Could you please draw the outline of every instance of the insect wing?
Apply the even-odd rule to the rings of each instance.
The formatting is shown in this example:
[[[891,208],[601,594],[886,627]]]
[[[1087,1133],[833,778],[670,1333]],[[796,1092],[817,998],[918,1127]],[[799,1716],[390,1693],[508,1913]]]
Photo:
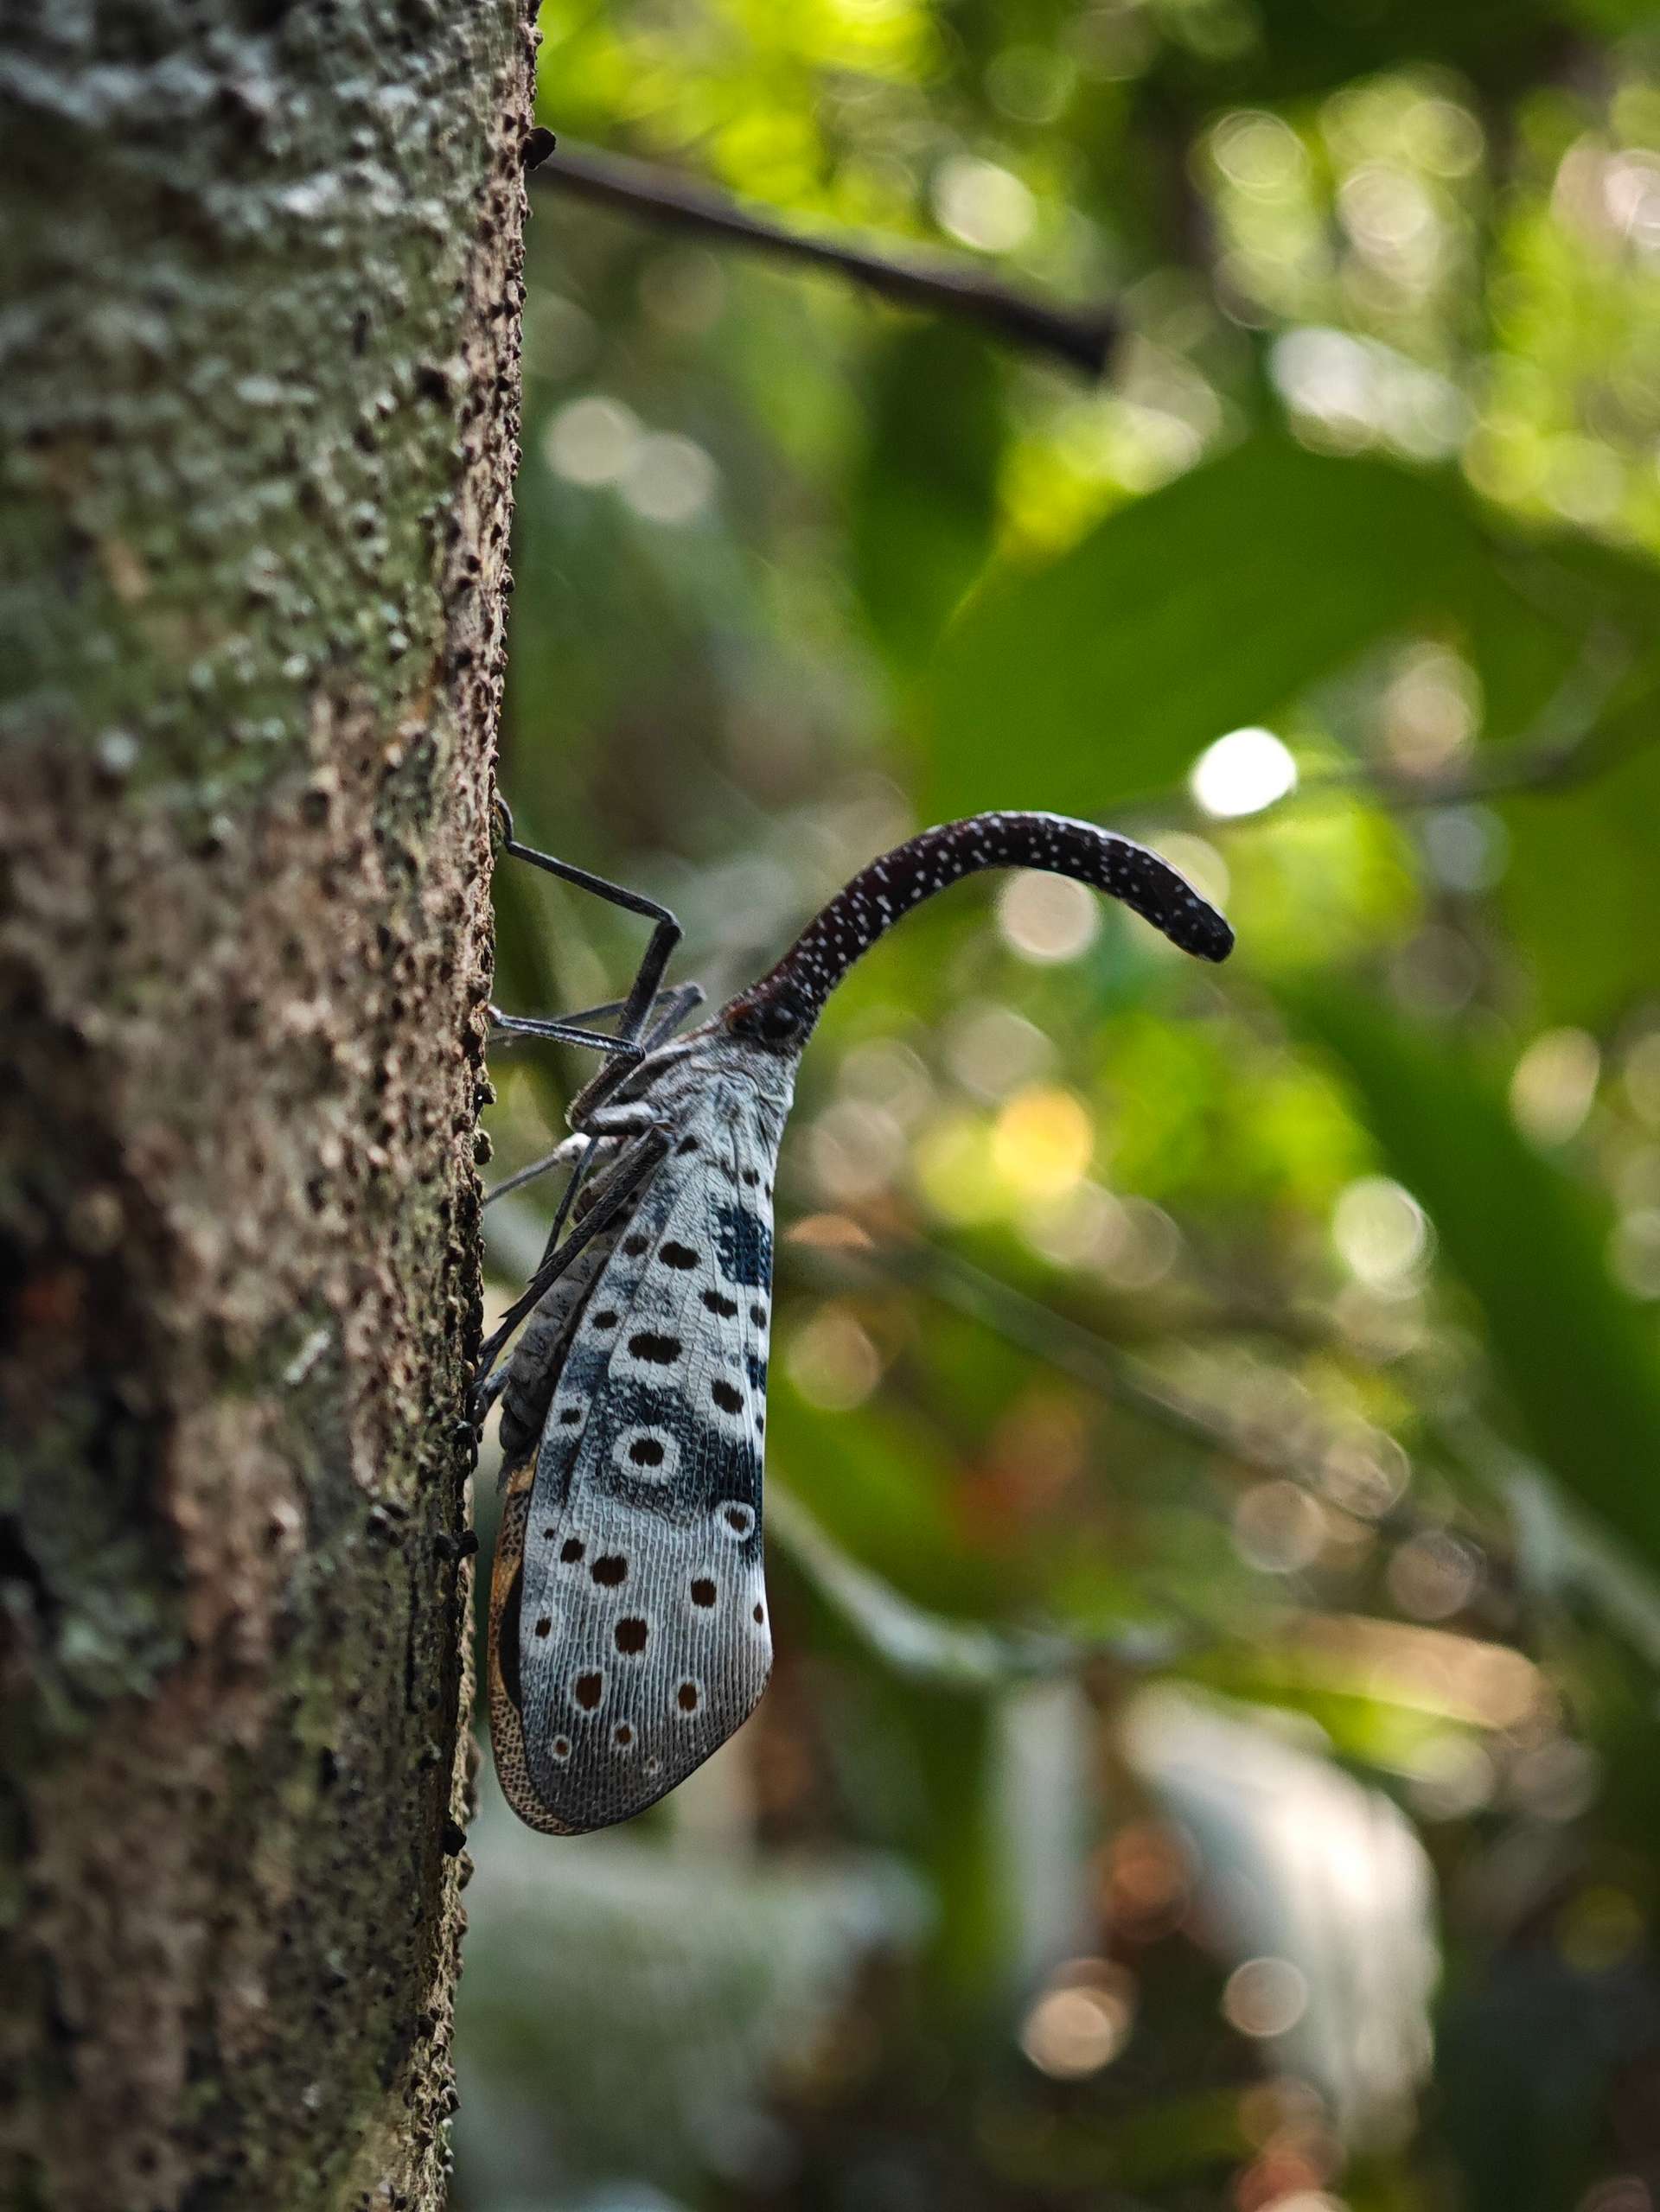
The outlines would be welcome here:
[[[766,1685],[772,1657],[762,1558],[762,1476],[771,1272],[772,1140],[744,1093],[713,1086],[641,1198],[575,1328],[549,1412],[528,1500],[518,1614],[517,1679],[524,1763],[544,1824],[578,1833],[632,1816],[681,1782],[748,1718]]]

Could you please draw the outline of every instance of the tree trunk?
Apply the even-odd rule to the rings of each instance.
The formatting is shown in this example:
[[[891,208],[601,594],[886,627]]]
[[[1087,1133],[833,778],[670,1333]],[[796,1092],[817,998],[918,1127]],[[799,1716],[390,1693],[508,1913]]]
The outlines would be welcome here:
[[[479,1316],[475,1132],[488,972],[488,813],[517,423],[522,185],[533,51],[528,0],[24,0],[0,20],[0,127],[10,203],[0,227],[0,2201],[43,2212],[438,2205],[443,2199],[469,1735],[466,1386]]]

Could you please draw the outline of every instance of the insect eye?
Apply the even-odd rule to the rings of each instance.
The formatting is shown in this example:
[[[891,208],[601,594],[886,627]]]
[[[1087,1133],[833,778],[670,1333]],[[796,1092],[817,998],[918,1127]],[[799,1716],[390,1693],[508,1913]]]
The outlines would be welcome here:
[[[729,1026],[731,1034],[773,1044],[786,1042],[799,1032],[803,1020],[802,1010],[794,999],[785,997],[766,998],[760,1004],[743,1007],[730,1018]]]

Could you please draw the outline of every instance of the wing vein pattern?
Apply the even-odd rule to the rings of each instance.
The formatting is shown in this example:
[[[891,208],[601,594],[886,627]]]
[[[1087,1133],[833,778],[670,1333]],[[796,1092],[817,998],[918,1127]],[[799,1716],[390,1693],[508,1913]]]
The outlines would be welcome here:
[[[762,1554],[762,1482],[771,1289],[771,1202],[776,1136],[747,1090],[723,1081],[704,1090],[616,1237],[571,1330],[546,1413],[528,1494],[517,1623],[502,1621],[504,1636],[517,1636],[517,1698],[526,1767],[545,1824],[584,1830],[630,1817],[679,1783],[745,1719],[765,1688],[772,1657]]]

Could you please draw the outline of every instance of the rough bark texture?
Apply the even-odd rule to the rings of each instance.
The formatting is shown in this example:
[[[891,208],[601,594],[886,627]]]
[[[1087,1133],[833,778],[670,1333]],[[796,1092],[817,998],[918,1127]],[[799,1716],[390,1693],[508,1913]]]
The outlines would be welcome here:
[[[488,969],[488,796],[501,666],[533,39],[521,0],[28,0],[0,15],[0,2202],[60,2212],[440,2204],[465,1803],[468,1446],[458,1429],[478,1310],[475,1139]]]

